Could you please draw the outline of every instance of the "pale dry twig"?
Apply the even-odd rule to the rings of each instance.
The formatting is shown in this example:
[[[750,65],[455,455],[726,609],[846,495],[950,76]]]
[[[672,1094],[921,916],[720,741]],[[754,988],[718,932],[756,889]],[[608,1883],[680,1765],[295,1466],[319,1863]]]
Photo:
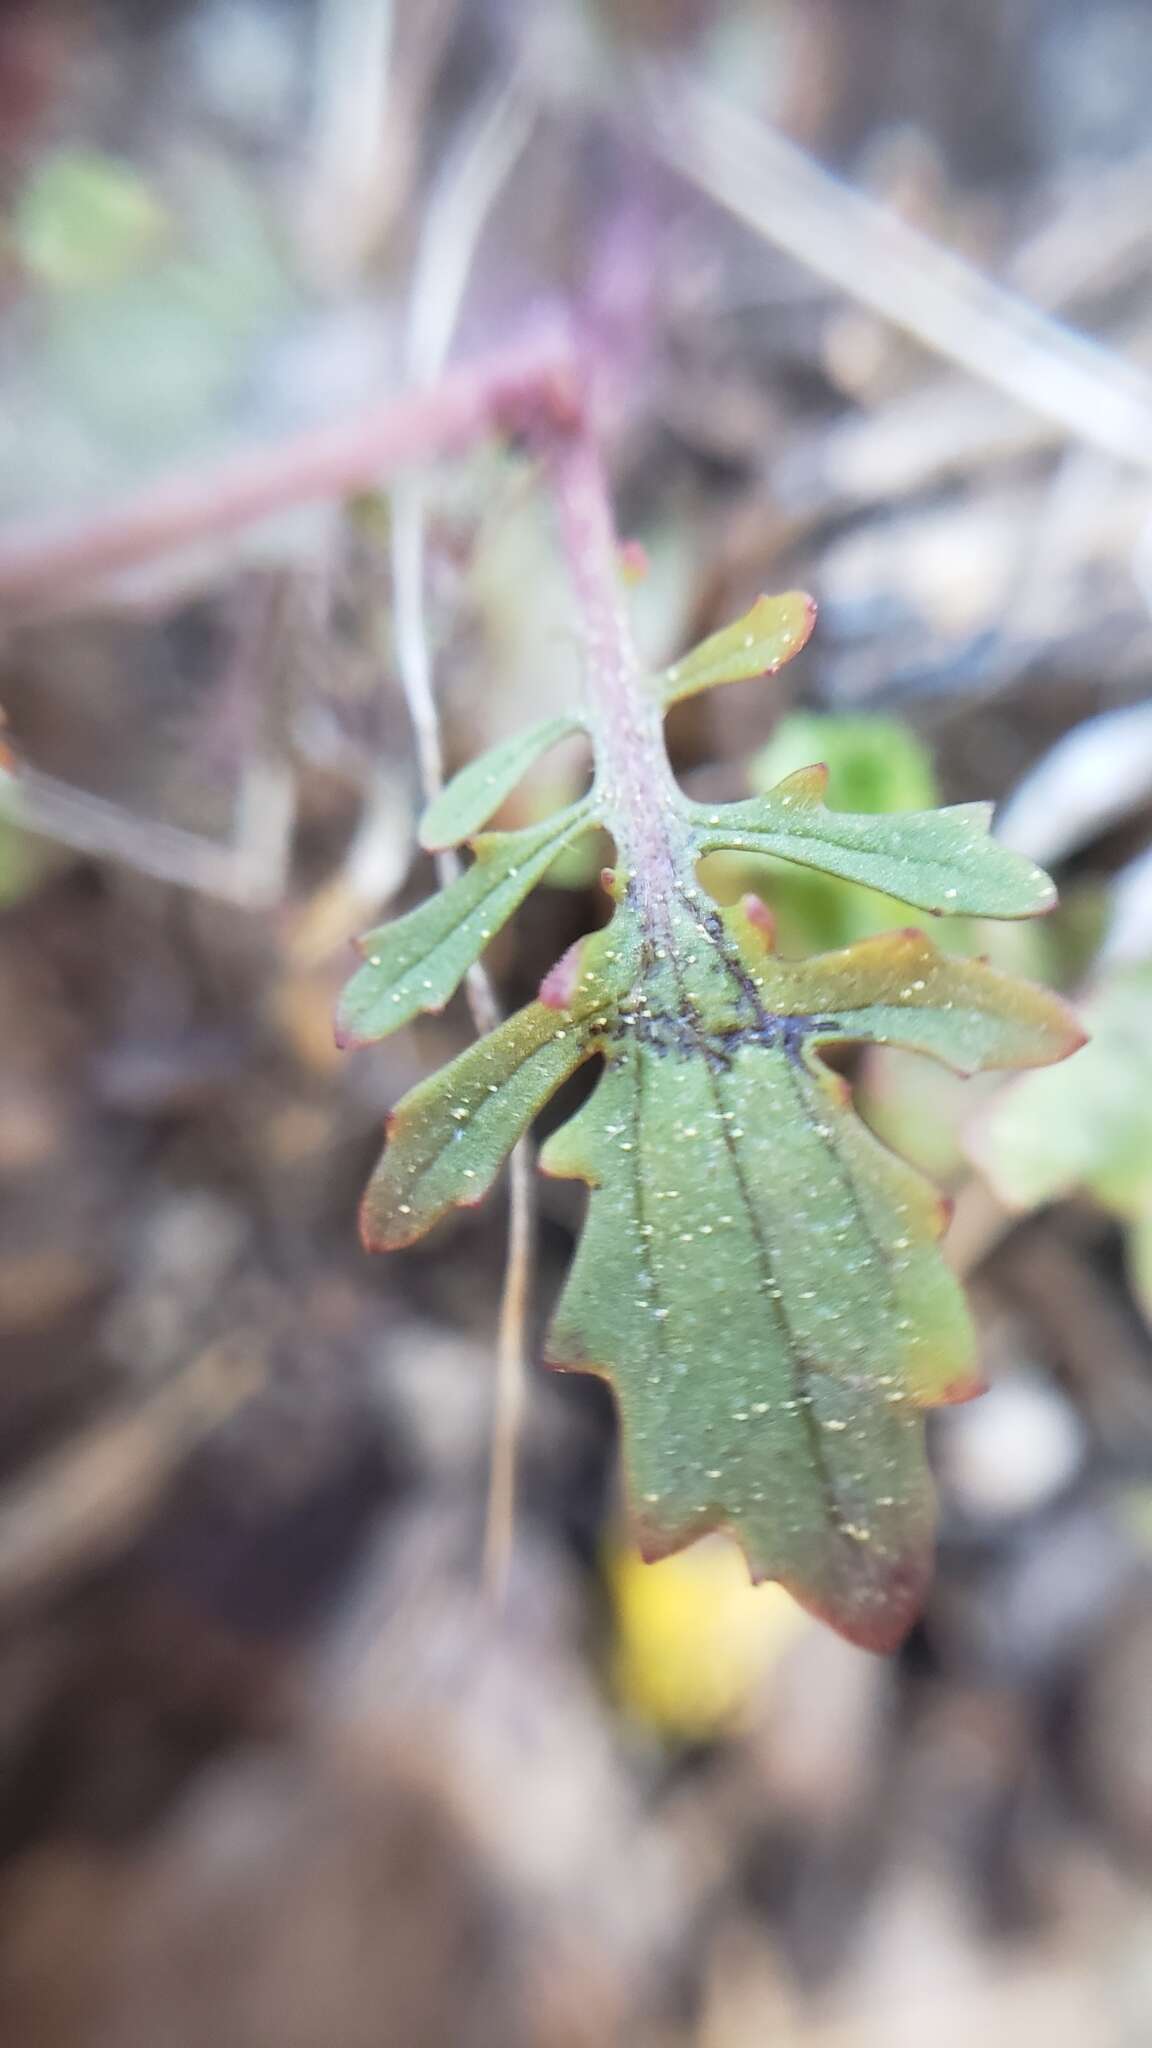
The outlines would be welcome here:
[[[1127,466],[1152,471],[1152,378],[1012,293],[865,194],[841,181],[785,136],[700,83],[685,66],[647,64],[636,72],[650,138],[657,149],[681,174],[776,246],[937,353],[1029,409],[1054,420],[1070,435],[1100,448]]]
[[[534,116],[516,81],[486,103],[431,194],[412,287],[406,336],[406,367],[414,385],[434,381],[444,369],[483,224],[501,187],[528,140]],[[517,1460],[526,1385],[526,1329],[533,1234],[533,1159],[529,1140],[516,1145],[509,1160],[509,1233],[500,1311],[483,1574],[489,1598],[500,1602],[507,1586],[514,1529]],[[401,478],[392,496],[392,548],[394,627],[397,662],[415,734],[424,800],[431,801],[443,785],[443,758],[426,621],[424,581],[425,523],[422,487],[418,477]],[[486,1035],[500,1020],[499,1006],[486,970],[478,963],[469,970],[465,990],[477,1036]],[[459,855],[447,850],[436,857],[442,887],[460,873]]]

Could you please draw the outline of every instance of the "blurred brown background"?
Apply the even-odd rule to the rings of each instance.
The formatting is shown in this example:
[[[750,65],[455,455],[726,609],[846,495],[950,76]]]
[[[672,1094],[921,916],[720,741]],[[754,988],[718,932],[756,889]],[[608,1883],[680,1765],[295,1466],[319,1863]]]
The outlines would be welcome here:
[[[0,15],[0,686],[16,771],[0,792],[0,2030],[6,2048],[879,2048],[1144,2048],[1152,2032],[1152,862],[1152,529],[1152,10],[1138,0],[118,0],[10,0]],[[504,1217],[499,1198],[389,1262],[359,1252],[354,1211],[391,1103],[470,1033],[462,1002],[367,1054],[337,1055],[329,1022],[355,930],[432,886],[412,843],[419,802],[382,507],[307,504],[116,572],[5,583],[6,549],[242,447],[274,448],[468,352],[514,340],[557,297],[575,305],[596,363],[620,519],[650,560],[635,600],[643,646],[665,660],[766,589],[808,586],[822,606],[814,645],[782,678],[699,700],[672,723],[676,766],[695,790],[738,795],[782,713],[824,721],[782,728],[900,806],[902,746],[945,799],[1005,798],[1004,832],[1058,873],[1064,906],[1040,933],[967,936],[1088,1001],[1106,1049],[1087,1076],[986,1138],[995,1103],[896,1060],[857,1070],[867,1113],[949,1184],[993,1391],[932,1427],[943,1511],[938,1585],[923,1623],[895,1661],[855,1653],[768,1591],[743,1597],[690,1574],[656,1599],[622,1547],[610,1401],[595,1382],[533,1375],[510,1586],[498,1613],[479,1594]],[[490,448],[424,479],[426,624],[450,765],[579,688],[563,581],[528,461]],[[488,958],[501,1002],[517,1004],[595,913],[592,863],[538,892]],[[578,1191],[541,1187],[534,1320],[538,1339],[573,1240]],[[798,948],[849,937],[841,895],[783,898]],[[522,816],[559,793],[543,776],[514,799]]]

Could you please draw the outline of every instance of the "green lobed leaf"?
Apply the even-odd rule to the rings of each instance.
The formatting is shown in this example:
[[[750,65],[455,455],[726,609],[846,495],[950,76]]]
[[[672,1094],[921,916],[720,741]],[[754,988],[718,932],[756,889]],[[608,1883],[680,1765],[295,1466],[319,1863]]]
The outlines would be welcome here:
[[[455,1206],[480,1200],[510,1148],[555,1089],[585,1058],[602,1054],[605,1070],[584,1109],[544,1148],[546,1169],[590,1183],[588,1221],[548,1340],[551,1359],[610,1378],[618,1396],[629,1476],[646,1554],[655,1557],[722,1523],[736,1533],[756,1577],[774,1576],[857,1643],[891,1648],[919,1606],[928,1569],[932,1509],[918,1411],[978,1390],[962,1293],[937,1254],[943,1204],[919,1174],[884,1148],[855,1115],[847,1085],[823,1064],[821,1046],[838,1042],[890,1043],[928,1054],[961,1072],[1058,1060],[1080,1041],[1079,1025],[1060,1001],[975,961],[944,955],[918,930],[890,932],[811,960],[782,960],[775,951],[770,916],[754,897],[724,915],[699,887],[694,862],[721,848],[785,859],[928,909],[994,917],[1028,917],[1054,900],[1047,876],[988,838],[988,805],[881,816],[828,810],[821,767],[796,771],[757,801],[715,811],[672,797],[638,831],[610,774],[579,804],[527,832],[481,835],[474,865],[440,896],[361,942],[367,960],[349,986],[340,1020],[345,1039],[370,1040],[446,1000],[486,941],[579,833],[600,822],[642,858],[624,864],[612,923],[565,955],[533,1003],[400,1102],[362,1213],[366,1244],[403,1246]],[[666,674],[665,701],[776,666],[808,636],[811,605],[796,597],[767,601]],[[466,769],[425,821],[426,838],[455,837],[483,820],[566,721],[553,721]]]
[[[912,928],[870,936],[838,951],[799,961],[778,960],[770,952],[770,920],[754,897],[724,919],[750,966],[756,988],[770,1011],[808,1017],[814,1046],[833,1038],[900,1047],[936,1058],[964,1077],[989,1069],[1034,1066],[1039,1059],[1060,1060],[1084,1042],[1084,1032],[1059,997],[981,962],[946,954],[922,931]],[[759,966],[753,965],[758,945],[762,950]]]
[[[545,873],[553,860],[590,823],[592,808],[587,799],[532,828],[516,832],[481,835],[475,842],[475,861],[451,885],[408,914],[366,934],[356,942],[365,960],[346,988],[338,1011],[337,1036],[343,1046],[376,1042],[423,1011],[442,1009],[483,949]]]
[[[940,802],[930,752],[913,730],[899,719],[868,713],[793,711],[778,720],[766,745],[753,756],[747,770],[750,793],[764,794],[789,775],[819,761],[829,770],[827,802],[839,810],[873,813],[929,809]],[[748,888],[770,899],[785,950],[799,954],[831,949],[891,928],[900,910],[891,896],[784,859],[727,852],[709,856],[706,885],[729,901]],[[974,950],[963,942],[967,923],[956,919],[946,941],[955,952]]]
[[[931,1501],[916,1410],[978,1390],[963,1296],[935,1250],[943,1209],[930,1185],[877,1142],[855,1116],[845,1084],[819,1061],[820,1043],[880,1035],[927,1050],[962,1069],[1061,1055],[1077,1030],[1061,1003],[1037,990],[1020,992],[990,969],[944,957],[920,934],[901,934],[803,964],[775,960],[768,931],[746,914],[721,921],[685,902],[663,966],[629,943],[626,907],[599,944],[602,961],[612,935],[625,975],[620,1029],[605,1038],[606,1072],[584,1110],[549,1141],[541,1161],[548,1172],[587,1179],[592,1187],[586,1229],[548,1341],[552,1359],[609,1377],[618,1395],[632,1495],[646,1555],[656,1557],[720,1524],[737,1534],[756,1577],[780,1577],[798,1599],[868,1648],[892,1647],[919,1605],[928,1569]]]
[[[427,851],[439,851],[471,839],[491,817],[537,759],[562,739],[587,730],[583,720],[574,715],[563,715],[544,721],[492,747],[455,775],[426,809],[420,823],[419,842]]]
[[[361,1212],[362,1239],[369,1250],[390,1250],[405,1246],[424,1233],[453,1206],[472,1206],[485,1196],[510,1150],[557,1088],[596,1048],[590,1025],[592,1005],[577,1015],[534,1001],[405,1096],[389,1120],[387,1147],[367,1190]]]
[[[1050,879],[1028,859],[995,843],[988,834],[992,806],[977,802],[933,811],[878,815],[835,812],[824,804],[827,770],[817,765],[790,775],[765,797],[717,808],[693,804],[689,808],[702,854],[723,849],[774,855],[868,886],[926,911],[994,917],[1027,917],[1052,907],[1056,895]]]
[[[761,596],[746,615],[708,638],[663,672],[660,682],[664,706],[670,706],[715,686],[775,673],[807,643],[816,619],[816,605],[805,593],[793,592],[778,597]]]

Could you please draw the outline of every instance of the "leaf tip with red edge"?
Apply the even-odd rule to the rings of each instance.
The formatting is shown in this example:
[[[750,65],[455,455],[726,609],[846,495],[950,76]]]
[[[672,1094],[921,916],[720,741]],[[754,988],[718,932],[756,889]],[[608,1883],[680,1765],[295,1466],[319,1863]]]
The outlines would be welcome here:
[[[825,1595],[804,1584],[783,1580],[786,1589],[813,1618],[827,1625],[855,1647],[875,1655],[890,1656],[899,1650],[922,1613],[932,1581],[933,1551],[929,1541],[886,1560],[871,1574],[866,1595],[856,1586]]]

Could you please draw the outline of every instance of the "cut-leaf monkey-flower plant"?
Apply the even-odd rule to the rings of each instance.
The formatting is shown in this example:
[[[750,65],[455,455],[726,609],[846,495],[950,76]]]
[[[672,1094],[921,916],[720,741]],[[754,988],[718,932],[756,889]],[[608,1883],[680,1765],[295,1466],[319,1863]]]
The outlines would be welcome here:
[[[342,1042],[365,1044],[446,1003],[487,943],[572,840],[598,823],[614,841],[610,921],[558,961],[532,1002],[407,1095],[396,1108],[362,1214],[369,1248],[407,1246],[455,1205],[480,1201],[515,1143],[564,1080],[593,1058],[602,1068],[586,1104],[544,1146],[543,1170],[589,1183],[588,1220],[548,1338],[550,1362],[603,1375],[616,1389],[631,1504],[643,1553],[653,1560],[720,1526],[736,1536],[755,1578],[774,1578],[853,1641],[883,1651],[896,1645],[920,1607],[931,1562],[932,1508],[920,1411],[979,1391],[972,1334],[961,1291],[938,1252],[944,1204],[923,1178],[882,1146],[855,1115],[848,1085],[822,1059],[823,1048],[852,1041],[908,1046],[965,1073],[1056,1061],[1082,1038],[1061,1000],[976,962],[948,957],[921,930],[903,929],[802,961],[775,950],[771,910],[754,897],[722,910],[697,880],[698,862],[717,849],[776,856],[876,889],[926,911],[994,918],[1030,917],[1054,901],[1048,877],[989,838],[987,804],[881,816],[830,811],[822,766],[805,767],[756,800],[704,806],[684,796],[669,768],[662,727],[667,707],[706,688],[774,671],[808,639],[814,607],[800,594],[768,599],[660,675],[644,675],[632,645],[596,452],[573,435],[554,457],[555,498],[585,624],[586,709],[499,745],[464,769],[424,813],[420,840],[430,851],[468,842],[474,858],[457,880],[415,910],[367,934],[340,1012]],[[596,766],[589,794],[544,822],[511,832],[482,830],[532,762],[563,735],[585,728]]]

